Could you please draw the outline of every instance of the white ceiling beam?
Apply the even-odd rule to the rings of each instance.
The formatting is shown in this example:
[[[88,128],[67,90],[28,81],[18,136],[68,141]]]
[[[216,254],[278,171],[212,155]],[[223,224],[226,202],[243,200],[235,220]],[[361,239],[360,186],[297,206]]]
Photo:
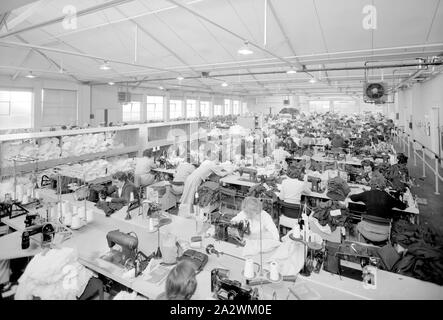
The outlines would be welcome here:
[[[5,33],[0,35],[0,39],[2,39],[10,36],[37,29],[58,23],[61,23],[66,18],[65,14],[56,18],[26,27],[20,29]],[[79,17],[94,13],[98,11],[101,11],[108,8],[117,6],[126,3],[134,1],[135,0],[114,0],[112,1],[106,2],[98,5],[81,10],[76,13],[76,16]]]
[[[235,37],[242,40],[242,42],[247,41],[252,46],[284,62],[289,66],[292,67],[293,63],[290,61],[284,58],[277,55],[265,48],[251,41],[250,41],[245,37],[236,33],[217,23],[199,13],[187,5],[175,0],[165,0],[176,5],[205,21],[230,34]]]
[[[42,45],[49,45],[54,39],[66,37],[76,34],[96,29],[105,27],[127,21],[132,19],[136,19],[147,16],[151,15],[156,14],[178,8],[176,5],[156,10],[151,10],[138,14],[124,17],[126,18],[117,19],[94,25],[62,33],[60,33],[51,37],[46,38],[38,42],[37,44]],[[202,2],[207,0],[194,0],[186,3],[189,5],[193,5],[193,4]]]

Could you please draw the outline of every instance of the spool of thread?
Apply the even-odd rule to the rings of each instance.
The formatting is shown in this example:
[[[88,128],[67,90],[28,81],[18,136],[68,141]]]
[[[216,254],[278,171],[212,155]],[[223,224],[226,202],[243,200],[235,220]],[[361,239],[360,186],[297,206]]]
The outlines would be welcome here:
[[[134,201],[134,194],[132,191],[130,194],[130,202]]]
[[[76,229],[80,227],[81,226],[81,222],[79,216],[77,215],[72,217],[71,218],[71,227],[74,229]]]
[[[80,207],[77,209],[77,213],[80,219],[82,220],[86,220],[87,217],[86,216],[87,212],[86,214],[86,209],[84,207]]]
[[[62,210],[63,216],[65,213],[69,213],[67,212],[71,213],[72,216],[72,214],[71,207],[69,203],[65,201],[63,202],[62,203]]]
[[[53,221],[57,221],[59,217],[58,212],[58,208],[57,206],[53,206],[52,208],[51,206],[51,211],[50,216],[51,214],[51,220]]]
[[[149,219],[149,231],[155,231],[154,223],[154,219],[150,218]]]
[[[57,206],[57,219],[63,218],[62,217],[62,203],[58,203]]]
[[[94,220],[94,216],[93,211],[92,209],[88,209],[86,213],[86,221],[89,223],[93,221]]]
[[[274,261],[270,263],[270,278],[272,281],[276,281],[279,280],[280,276],[279,271],[279,266],[277,262]]]
[[[27,204],[29,202],[29,198],[28,195],[23,195],[22,200],[22,204]]]
[[[247,278],[253,278],[254,276],[254,264],[252,259],[247,259],[245,260],[244,271],[244,276]]]
[[[298,219],[294,226],[292,230],[292,234],[294,238],[298,238],[297,239],[301,237],[300,226],[298,223]]]
[[[68,212],[64,212],[63,215],[63,223],[68,226],[70,226],[72,223],[72,214],[69,210]],[[77,215],[76,217],[78,217]]]
[[[40,199],[40,194],[38,190],[35,190],[34,195],[34,196],[36,199]]]
[[[23,190],[22,185],[17,185],[16,188],[16,199],[14,200],[22,200],[23,198]]]

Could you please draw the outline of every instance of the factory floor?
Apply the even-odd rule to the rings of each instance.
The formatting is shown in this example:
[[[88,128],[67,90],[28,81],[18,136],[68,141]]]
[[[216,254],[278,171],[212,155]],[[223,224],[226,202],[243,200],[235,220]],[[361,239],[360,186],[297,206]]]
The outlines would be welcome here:
[[[426,200],[427,204],[419,204],[419,208],[420,214],[419,218],[420,224],[427,226],[436,231],[439,235],[443,235],[443,182],[439,181],[439,195],[435,195],[435,177],[432,171],[426,166],[426,178],[422,178],[423,172],[423,165],[421,160],[417,156],[417,166],[414,165],[414,157],[411,148],[411,154],[408,160],[408,167],[411,177],[415,182],[415,186],[411,188],[411,192],[420,198]],[[396,143],[394,143],[395,149],[399,152],[403,152],[403,147]],[[435,160],[428,158],[427,163],[434,163]],[[404,154],[407,155],[407,148]],[[439,172],[442,175],[443,170]]]

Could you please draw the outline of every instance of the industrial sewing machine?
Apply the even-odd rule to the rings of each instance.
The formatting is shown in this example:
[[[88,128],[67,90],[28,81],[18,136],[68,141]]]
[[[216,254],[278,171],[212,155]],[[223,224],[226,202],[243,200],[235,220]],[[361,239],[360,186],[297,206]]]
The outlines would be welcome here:
[[[44,247],[48,246],[51,244],[55,234],[55,230],[54,226],[50,223],[42,223],[44,224],[40,224],[32,225],[28,227],[23,231],[21,245],[22,249],[28,249],[30,246],[30,237],[34,235],[36,235],[40,233],[42,234],[41,246]]]
[[[142,252],[138,250],[138,238],[136,234],[132,232],[130,233],[124,233],[118,230],[112,230],[106,236],[108,245],[111,249],[108,253],[101,257],[104,260],[112,263],[120,267],[129,269],[135,268],[135,275],[136,277],[142,273],[147,266],[153,255],[147,256]],[[112,248],[116,245],[120,246],[120,250]]]
[[[232,216],[226,215],[220,215],[214,219],[215,231],[214,238],[218,240],[229,242],[238,245],[243,246],[246,244],[244,239],[244,235],[250,235],[250,225],[248,221],[242,221],[237,223],[231,222]]]
[[[258,288],[253,289],[249,287],[242,286],[241,281],[231,280],[228,278],[229,274],[229,270],[225,269],[218,268],[211,270],[211,292],[213,292],[215,297],[220,300],[258,300]]]
[[[245,181],[253,182],[257,182],[257,170],[252,168],[242,167],[241,166],[238,170],[239,174],[240,172],[240,177],[242,177],[240,180]],[[243,178],[243,173],[248,175],[248,178]]]
[[[312,184],[311,190],[314,192],[321,193],[324,191],[321,187],[321,178],[317,177],[308,176],[308,182],[311,182]]]

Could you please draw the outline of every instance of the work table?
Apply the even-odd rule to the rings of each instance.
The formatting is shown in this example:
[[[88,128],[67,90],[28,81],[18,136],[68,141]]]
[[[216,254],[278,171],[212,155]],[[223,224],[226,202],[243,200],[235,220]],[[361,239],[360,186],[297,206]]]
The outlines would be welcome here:
[[[164,291],[164,280],[159,284],[152,284],[139,277],[132,279],[123,278],[124,270],[98,258],[109,250],[106,239],[107,232],[118,229],[123,232],[135,232],[139,239],[139,250],[148,255],[157,248],[157,232],[152,233],[148,232],[148,221],[137,215],[137,210],[133,210],[132,220],[124,220],[126,210],[121,210],[108,217],[92,203],[87,201],[87,207],[92,209],[94,218],[92,222],[78,230],[73,230],[73,236],[61,245],[76,248],[79,254],[80,262],[92,270],[108,277],[147,297],[154,299]],[[312,273],[310,277],[298,276],[297,283],[301,281],[320,294],[321,299],[443,299],[443,287],[416,279],[380,270],[377,271],[378,281],[377,290],[368,290],[363,288],[362,282],[331,274],[321,269],[319,274]],[[228,256],[220,256],[210,255],[208,262],[203,271],[197,275],[198,284],[195,298],[206,299],[212,296],[210,289],[210,273],[213,268],[226,268],[231,270],[230,279],[241,280],[242,262]],[[196,224],[194,220],[171,215],[172,223],[161,228],[161,234],[171,233],[179,239],[188,241],[196,232]],[[260,299],[271,299],[274,291],[279,299],[286,299],[291,282],[282,282],[259,286]],[[226,242],[218,241],[212,238],[204,238],[202,248],[197,250],[204,252],[204,248],[209,244],[213,244],[217,250],[237,256],[242,257],[242,248]],[[24,230],[24,215],[11,219],[5,218],[1,221],[18,231]],[[42,193],[44,198],[57,199],[56,195],[50,190],[46,190]],[[79,206],[79,201],[75,201],[68,194],[61,197]],[[274,253],[272,251],[263,255],[264,263]],[[3,242],[10,239],[0,237],[0,246],[5,249]],[[13,242],[21,240],[15,231],[14,236]],[[259,263],[259,254],[253,259]]]

